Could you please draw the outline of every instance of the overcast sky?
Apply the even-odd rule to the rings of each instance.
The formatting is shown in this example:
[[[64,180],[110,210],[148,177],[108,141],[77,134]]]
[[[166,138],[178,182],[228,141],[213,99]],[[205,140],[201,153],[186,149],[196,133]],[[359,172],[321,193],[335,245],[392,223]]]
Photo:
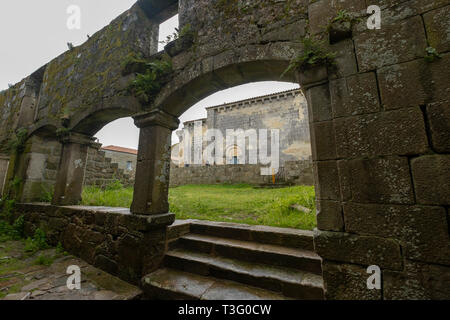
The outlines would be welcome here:
[[[110,23],[113,19],[132,6],[137,0],[20,0],[8,1],[2,0],[0,4],[0,90],[8,88],[8,84],[15,84],[51,60],[67,50],[67,43],[71,42],[76,46],[86,42],[88,34],[91,35]],[[212,95],[193,106],[180,118],[181,122],[206,117],[205,107],[299,87],[297,85],[275,82],[264,82],[262,83],[253,83],[225,90]],[[117,120],[109,124],[95,135],[105,145],[115,145],[133,148],[137,148],[138,140],[138,130],[134,125],[131,118]],[[66,11],[70,5],[77,5],[81,10],[81,29],[68,30],[67,21],[70,15]],[[172,34],[178,25],[177,18],[173,18],[161,26],[160,39],[165,39],[167,35]],[[179,142],[174,134],[173,143]]]

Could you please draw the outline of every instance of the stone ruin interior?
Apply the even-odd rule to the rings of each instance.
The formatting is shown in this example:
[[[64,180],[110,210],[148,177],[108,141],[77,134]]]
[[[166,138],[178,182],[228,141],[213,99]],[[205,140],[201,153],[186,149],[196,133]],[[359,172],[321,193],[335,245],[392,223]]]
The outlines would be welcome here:
[[[147,299],[319,299],[336,300],[450,299],[450,86],[450,0],[344,0],[227,1],[223,0],[140,0],[81,46],[72,48],[7,90],[0,92],[0,178],[4,181],[3,198],[16,199],[14,215],[24,215],[26,233],[32,234],[36,228],[45,228],[51,244],[61,243],[67,251],[92,265],[139,287]],[[198,101],[215,92],[245,83],[280,79],[299,84],[307,99],[317,208],[317,228],[314,232],[232,224],[177,220],[169,210],[168,196],[172,131],[178,128],[180,115]],[[109,122],[131,115],[140,131],[133,202],[130,209],[79,206],[89,148],[95,145],[95,134]],[[181,36],[167,45],[162,53],[157,51],[159,23],[178,13]],[[32,202],[48,180],[40,173],[46,162],[54,163],[55,179],[52,203]],[[139,88],[129,86],[139,73],[145,72],[149,62],[162,67],[155,72],[157,85],[143,95]],[[368,6],[373,4],[381,8],[382,24],[380,29],[368,29]],[[368,266],[377,266],[381,272],[381,289],[368,289]],[[343,17],[342,12],[351,13],[353,18]],[[323,43],[320,51],[315,42]]]

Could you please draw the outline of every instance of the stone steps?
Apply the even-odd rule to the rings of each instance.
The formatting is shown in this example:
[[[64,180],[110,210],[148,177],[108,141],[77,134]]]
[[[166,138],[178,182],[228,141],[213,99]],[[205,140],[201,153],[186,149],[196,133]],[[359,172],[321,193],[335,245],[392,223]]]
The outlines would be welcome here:
[[[303,300],[312,299],[323,299],[323,284],[322,277],[316,274],[310,273],[295,269],[248,262],[216,256],[212,256],[208,254],[180,249],[176,249],[168,252],[165,258],[165,266],[205,276],[211,276],[217,278],[233,281],[277,292],[281,292],[285,296]]]
[[[186,220],[177,222],[169,228],[167,234],[168,246],[164,261],[164,268],[143,277],[143,287],[148,297],[160,299],[274,299],[323,299],[323,282],[321,274],[321,259],[313,250],[312,232],[299,230],[216,222]]]
[[[253,241],[266,244],[270,244],[303,249],[312,251],[314,250],[313,239],[313,231],[286,228],[282,228],[263,226],[255,226],[243,224],[220,222],[216,222],[193,220],[190,224],[190,231],[194,233],[246,241]]]
[[[287,298],[281,294],[267,290],[246,285],[231,281],[228,281],[208,276],[203,276],[196,274],[168,268],[162,268],[146,276],[142,280],[142,287],[146,294],[146,298],[152,299],[173,300],[269,300],[286,300]]]
[[[286,247],[275,245],[262,244],[255,242],[246,241],[216,237],[196,234],[189,234],[181,237],[178,241],[178,246],[186,249],[238,259],[250,262],[261,263],[299,269],[317,274],[321,274],[321,260],[319,256],[311,251]]]

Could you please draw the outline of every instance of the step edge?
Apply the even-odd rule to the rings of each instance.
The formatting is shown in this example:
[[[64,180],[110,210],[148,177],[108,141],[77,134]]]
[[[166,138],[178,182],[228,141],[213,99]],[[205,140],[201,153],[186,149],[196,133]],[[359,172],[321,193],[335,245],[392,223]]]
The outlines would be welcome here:
[[[194,257],[190,259],[195,261],[195,262],[204,264],[208,266],[208,267],[212,267],[226,271],[229,271],[238,273],[258,279],[262,279],[275,280],[290,284],[297,285],[304,287],[313,288],[324,289],[323,280],[319,284],[315,285],[308,283],[303,283],[275,276],[258,276],[242,270],[242,269],[238,271],[227,268],[214,264],[210,262],[203,261]],[[173,252],[167,252],[166,255],[173,258],[180,259],[187,261],[190,261],[188,258],[180,256]],[[314,276],[320,277],[320,275],[310,272],[306,271],[302,271],[302,273]],[[296,270],[292,268],[288,268],[288,269]],[[277,265],[272,267],[278,267]]]
[[[202,300],[205,295],[215,284],[220,283],[224,283],[228,282],[232,283],[237,287],[243,287],[241,288],[250,287],[256,289],[262,292],[266,292],[271,294],[280,296],[280,298],[291,299],[280,292],[274,291],[267,289],[245,284],[235,281],[226,279],[222,279],[212,276],[207,276],[196,274],[189,272],[168,267],[164,267],[146,275],[142,277],[141,282],[144,283],[146,277],[150,276],[153,273],[158,271],[161,272],[164,270],[180,273],[183,273],[185,276],[192,275],[198,278],[204,278],[202,279],[213,281],[213,283],[202,293],[200,297],[195,296],[187,294],[183,292],[176,290],[168,289],[163,287],[157,286],[156,287],[161,290],[174,292],[182,295],[189,296],[196,300]],[[150,283],[146,283],[147,285],[151,285]]]
[[[225,245],[233,247],[246,248],[244,249],[251,250],[261,252],[265,252],[299,258],[322,261],[322,258],[318,254],[313,251],[305,249],[301,249],[270,244],[271,246],[283,248],[294,249],[298,250],[301,255],[297,255],[285,253],[280,253],[275,250],[266,250],[260,249],[250,248],[246,246],[240,246],[236,244],[227,244],[214,242],[214,240],[231,240],[227,238],[214,237],[218,239],[211,240],[209,239],[204,239],[192,238],[192,236],[196,237],[204,235],[194,234],[190,233],[182,236],[178,239],[181,240],[196,241],[200,242],[211,243],[215,245]],[[312,253],[313,256],[304,255],[304,253]],[[252,241],[241,241],[248,243],[255,243]],[[235,239],[230,239],[233,240]]]

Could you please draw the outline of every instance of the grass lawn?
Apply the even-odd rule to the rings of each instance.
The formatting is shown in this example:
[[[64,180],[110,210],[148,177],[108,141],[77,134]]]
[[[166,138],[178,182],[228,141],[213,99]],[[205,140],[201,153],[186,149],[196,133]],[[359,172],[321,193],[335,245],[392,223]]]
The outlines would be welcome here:
[[[256,189],[249,185],[188,185],[169,189],[170,211],[176,214],[177,219],[195,219],[241,223],[295,228],[311,230],[316,227],[315,206],[315,196],[314,187],[306,186],[298,186],[275,189]],[[129,188],[111,189],[103,190],[93,187],[84,187],[82,205],[99,206],[127,207],[131,205],[133,190]],[[311,213],[303,213],[289,207],[294,204],[298,204],[311,209]]]

